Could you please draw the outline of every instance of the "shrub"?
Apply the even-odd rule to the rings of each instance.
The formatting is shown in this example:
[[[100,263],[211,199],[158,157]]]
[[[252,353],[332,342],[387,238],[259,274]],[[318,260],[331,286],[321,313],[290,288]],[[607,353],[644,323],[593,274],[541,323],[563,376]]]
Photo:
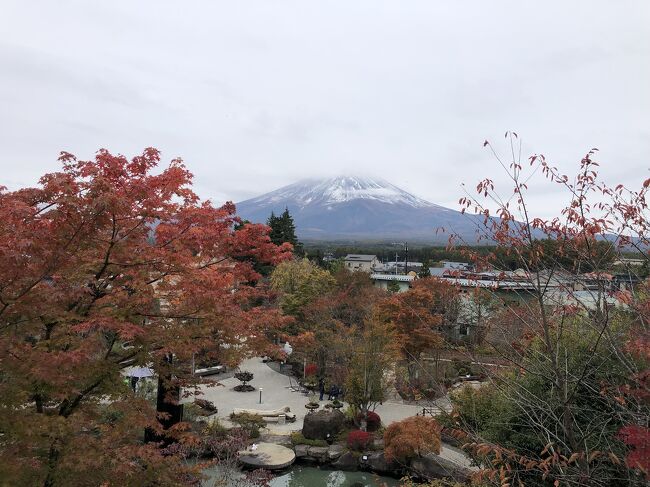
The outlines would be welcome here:
[[[199,398],[195,398],[194,402],[198,407],[211,414],[217,412],[217,409],[213,402],[203,399]]]
[[[216,418],[206,424],[202,432],[203,437],[204,436],[225,437],[228,433],[228,428],[222,424],[222,422],[217,418]]]
[[[373,437],[371,433],[359,430],[350,431],[347,437],[347,444],[350,449],[354,450],[361,451],[367,448]]]
[[[317,365],[313,363],[312,363],[305,365],[305,377],[307,377],[315,375],[317,371]]]
[[[372,432],[376,431],[380,428],[381,424],[381,418],[377,413],[369,411],[367,414],[367,418],[366,422],[367,426],[367,430]],[[363,419],[363,415],[360,413],[357,417],[357,422],[359,422]]]
[[[302,444],[311,446],[324,447],[329,446],[325,440],[318,440],[308,439],[303,436],[301,432],[295,432],[290,434],[292,445],[294,446]]]
[[[248,371],[241,371],[234,374],[235,378],[236,378],[240,381],[245,384],[248,382],[252,381],[254,374]]]
[[[235,386],[233,390],[240,392],[248,392],[256,390],[254,387],[247,384],[249,382],[253,379],[254,375],[253,373],[246,371],[241,371],[234,374],[235,378],[242,382],[242,384]]]
[[[232,413],[230,416],[231,421],[238,424],[251,438],[259,438],[259,429],[266,427],[266,423],[261,415],[246,413],[242,413],[236,414]]]
[[[435,419],[421,416],[413,416],[392,424],[387,428],[384,434],[385,454],[386,458],[390,461],[394,460],[407,461],[415,457],[431,452],[439,454],[441,443],[441,427]]]

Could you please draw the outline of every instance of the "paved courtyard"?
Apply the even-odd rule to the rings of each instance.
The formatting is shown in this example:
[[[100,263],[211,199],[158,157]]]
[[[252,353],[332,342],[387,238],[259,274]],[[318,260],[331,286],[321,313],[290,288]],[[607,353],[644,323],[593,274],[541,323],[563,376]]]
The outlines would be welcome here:
[[[304,406],[309,402],[310,397],[300,392],[293,391],[290,386],[290,378],[274,370],[259,358],[253,358],[243,362],[239,368],[253,373],[254,377],[250,384],[255,387],[255,391],[249,392],[237,392],[232,389],[241,382],[232,376],[220,380],[218,376],[213,376],[221,385],[210,387],[203,386],[201,398],[211,401],[218,409],[217,417],[224,425],[230,425],[229,416],[235,408],[258,409],[270,410],[288,406],[296,416],[296,421],[282,425],[272,422],[268,423],[267,434],[287,435],[294,431],[300,431],[307,411]],[[385,426],[413,415],[422,412],[422,406],[406,404],[396,399],[392,399],[378,406],[376,410]],[[469,464],[464,454],[455,448],[444,446],[441,456],[460,464]],[[442,407],[449,409],[448,402],[441,400]],[[194,398],[187,398],[183,402],[191,402]],[[260,388],[262,388],[262,402],[260,403]],[[329,401],[321,401],[322,407]]]
[[[235,408],[260,409],[269,410],[288,406],[296,416],[296,422],[282,425],[270,422],[268,428],[270,434],[287,434],[293,431],[301,430],[304,416],[307,412],[305,406],[311,397],[290,388],[290,379],[295,385],[295,380],[274,370],[259,358],[253,358],[245,361],[240,365],[240,369],[252,372],[254,377],[250,384],[255,387],[255,391],[249,392],[237,392],[232,389],[240,383],[236,378],[230,377],[223,379],[213,376],[221,385],[210,387],[202,386],[203,395],[199,397],[213,402],[218,409],[217,417],[222,421],[228,424],[228,418]],[[423,411],[421,406],[405,404],[395,400],[390,400],[378,406],[376,410],[385,426]],[[260,403],[260,388],[262,388],[262,402]],[[328,401],[320,401],[321,405],[325,405]],[[191,402],[193,398],[189,398],[184,402]]]

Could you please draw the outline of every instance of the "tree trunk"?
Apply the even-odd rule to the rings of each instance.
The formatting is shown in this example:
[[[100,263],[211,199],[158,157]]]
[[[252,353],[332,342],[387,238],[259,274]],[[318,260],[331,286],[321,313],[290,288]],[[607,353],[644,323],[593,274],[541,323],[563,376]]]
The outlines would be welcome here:
[[[159,422],[164,430],[167,430],[176,424],[182,421],[183,406],[179,403],[180,399],[180,386],[176,385],[172,385],[172,375],[158,378],[157,402],[156,407]],[[172,442],[166,434],[158,434],[148,427],[145,431],[145,442],[162,442],[166,446]],[[169,363],[173,360],[169,355],[165,360]]]

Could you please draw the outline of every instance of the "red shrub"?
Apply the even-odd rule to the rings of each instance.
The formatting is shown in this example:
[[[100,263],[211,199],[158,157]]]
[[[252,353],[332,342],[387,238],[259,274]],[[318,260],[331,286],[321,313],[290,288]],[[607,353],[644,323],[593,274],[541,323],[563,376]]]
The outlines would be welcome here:
[[[367,416],[367,431],[377,431],[381,425],[381,418],[377,413],[368,411]],[[360,414],[357,417],[357,421],[361,421],[364,415]]]
[[[361,451],[367,448],[369,443],[372,441],[373,435],[367,432],[359,430],[355,430],[348,433],[347,442],[349,448],[354,450]]]
[[[312,363],[305,365],[305,376],[312,376],[316,374],[317,370],[317,365]]]

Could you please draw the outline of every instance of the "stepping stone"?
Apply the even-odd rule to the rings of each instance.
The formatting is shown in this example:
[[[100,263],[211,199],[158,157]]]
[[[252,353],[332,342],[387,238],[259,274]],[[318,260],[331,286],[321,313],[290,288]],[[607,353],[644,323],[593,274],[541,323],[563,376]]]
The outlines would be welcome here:
[[[255,449],[250,448],[238,452],[239,456],[239,461],[245,466],[255,469],[259,468],[271,470],[283,469],[293,464],[296,456],[293,450],[289,448],[275,444],[262,442],[257,444]]]

